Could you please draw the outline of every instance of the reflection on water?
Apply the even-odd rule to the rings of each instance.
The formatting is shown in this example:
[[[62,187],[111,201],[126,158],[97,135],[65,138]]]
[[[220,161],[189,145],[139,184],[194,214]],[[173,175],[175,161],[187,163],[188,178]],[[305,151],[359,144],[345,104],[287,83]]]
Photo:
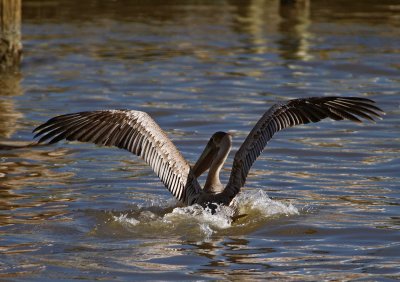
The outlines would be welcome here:
[[[66,207],[65,203],[74,200],[65,196],[65,190],[61,193],[52,194],[45,198],[32,195],[32,190],[22,187],[34,187],[41,185],[52,187],[59,185],[64,185],[73,175],[73,173],[64,173],[56,172],[51,169],[44,167],[43,163],[52,163],[53,167],[62,166],[59,162],[65,154],[66,150],[60,150],[53,152],[43,152],[32,150],[22,150],[18,152],[3,153],[0,165],[0,177],[1,181],[0,188],[0,202],[1,210],[11,212],[11,214],[1,214],[0,222],[0,226],[18,223],[23,223],[36,224],[53,217],[68,213],[68,212],[62,209]]]
[[[22,90],[20,85],[21,77],[18,75],[8,75],[2,74],[0,77],[0,138],[10,138],[15,132],[17,128],[18,124],[18,120],[24,116],[16,110],[14,102],[11,97],[21,95]]]
[[[355,2],[314,0],[184,1],[80,1],[74,0],[34,1],[26,0],[23,6],[24,63],[19,77],[0,77],[0,143],[31,142],[33,128],[49,118],[62,113],[107,108],[127,108],[148,111],[166,131],[189,161],[193,163],[213,132],[223,130],[232,132],[235,151],[259,117],[277,100],[322,95],[360,96],[376,100],[387,114],[377,123],[358,124],[328,121],[292,129],[277,134],[251,171],[244,190],[232,207],[224,208],[215,216],[195,207],[180,207],[145,164],[127,152],[71,142],[44,147],[0,151],[0,277],[5,279],[154,280],[258,279],[305,280],[398,279],[399,229],[399,113],[399,4],[393,0]],[[221,176],[225,183],[229,175],[232,155]]]
[[[279,27],[280,31],[283,36],[283,38],[277,42],[282,46],[279,47],[282,52],[282,57],[287,60],[296,59],[305,61],[311,59],[309,51],[311,34],[308,30],[311,24],[310,17],[310,1],[308,0],[295,1],[289,0],[281,0],[280,3],[281,3],[279,13],[282,20]]]

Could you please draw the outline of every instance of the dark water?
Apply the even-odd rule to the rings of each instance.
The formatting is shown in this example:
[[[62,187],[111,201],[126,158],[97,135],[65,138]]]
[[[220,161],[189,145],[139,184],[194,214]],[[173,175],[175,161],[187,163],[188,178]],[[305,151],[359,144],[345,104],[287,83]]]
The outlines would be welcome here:
[[[229,208],[214,216],[192,207],[180,208],[144,163],[128,153],[115,149],[106,149],[87,144],[62,142],[50,147],[0,152],[0,278],[16,280],[178,280],[236,279],[259,280],[270,278],[285,280],[400,280],[400,134],[400,1],[314,1],[296,6],[273,1],[35,1],[23,0],[23,28],[24,60],[20,74],[0,77],[0,142],[30,142],[34,127],[56,114],[96,109],[125,108],[147,111],[166,131],[189,161],[194,162],[213,132],[223,130],[233,132],[235,151],[260,116],[275,102],[298,97],[333,95],[373,98],[387,114],[376,123],[324,122],[279,132],[252,169],[245,188],[236,200],[239,213],[247,215],[232,222]],[[230,158],[223,173],[223,181],[228,179],[231,162]]]

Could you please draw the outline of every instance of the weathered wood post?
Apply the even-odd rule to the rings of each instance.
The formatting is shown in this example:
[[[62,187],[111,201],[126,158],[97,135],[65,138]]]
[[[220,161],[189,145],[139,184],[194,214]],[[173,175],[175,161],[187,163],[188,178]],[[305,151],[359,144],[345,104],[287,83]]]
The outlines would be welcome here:
[[[21,0],[0,0],[0,72],[10,71],[14,71],[18,70],[21,59],[22,50],[21,35]]]

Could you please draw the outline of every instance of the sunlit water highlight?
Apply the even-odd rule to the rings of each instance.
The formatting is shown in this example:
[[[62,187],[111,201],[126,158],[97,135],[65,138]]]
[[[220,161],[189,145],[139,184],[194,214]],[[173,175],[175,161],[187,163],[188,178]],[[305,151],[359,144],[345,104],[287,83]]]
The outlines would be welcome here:
[[[259,117],[275,102],[300,97],[338,95],[372,98],[387,114],[375,123],[334,122],[329,120],[313,125],[302,126],[278,133],[252,168],[244,188],[231,207],[221,207],[215,216],[198,207],[180,207],[144,162],[124,151],[71,142],[31,149],[0,151],[0,279],[49,281],[60,280],[110,280],[114,281],[151,280],[257,280],[274,279],[288,281],[344,280],[361,281],[399,279],[400,227],[400,131],[399,56],[400,36],[399,5],[394,1],[305,1],[306,5],[286,5],[277,0],[251,1],[80,1],[69,0],[37,1],[23,0],[23,23],[24,59],[20,74],[0,77],[0,143],[17,144],[31,141],[33,128],[53,116],[64,113],[97,109],[133,109],[147,111],[167,133],[190,163],[194,163],[213,132],[223,130],[233,134],[234,149],[222,171],[222,182],[227,183],[233,155]]]

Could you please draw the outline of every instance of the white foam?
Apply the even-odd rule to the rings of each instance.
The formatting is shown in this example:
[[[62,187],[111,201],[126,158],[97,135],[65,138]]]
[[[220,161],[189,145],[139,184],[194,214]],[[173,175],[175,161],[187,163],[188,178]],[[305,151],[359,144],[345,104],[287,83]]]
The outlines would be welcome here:
[[[134,226],[140,223],[140,221],[134,218],[130,217],[128,217],[128,214],[122,214],[118,216],[113,216],[113,219],[118,222],[124,225]]]
[[[205,236],[206,238],[210,238],[211,236],[214,232],[214,230],[207,224],[201,224],[199,225],[200,229]]]
[[[176,217],[183,217],[191,220],[195,220],[199,222],[199,224],[204,223],[209,224],[214,227],[222,229],[228,228],[231,226],[232,218],[234,214],[234,210],[230,207],[222,206],[217,206],[216,213],[214,214],[211,213],[211,210],[205,209],[198,204],[190,206],[184,207],[178,207],[174,209],[171,213],[164,215],[164,220],[172,220]]]
[[[147,207],[142,207],[135,215],[129,214],[123,214],[116,216],[112,216],[114,220],[129,228],[139,229],[144,228],[149,232],[155,228],[170,232],[178,234],[197,234],[207,238],[219,231],[227,229],[235,226],[234,218],[239,215],[247,215],[244,219],[240,221],[240,225],[244,227],[254,222],[254,217],[263,224],[262,221],[272,216],[283,215],[289,216],[299,214],[298,209],[290,203],[270,199],[265,191],[261,190],[247,190],[243,191],[235,198],[230,206],[217,206],[214,214],[208,209],[204,209],[199,205],[195,205],[184,207],[176,207],[170,212],[165,213],[162,207],[171,207],[172,201],[162,201],[158,203],[161,211],[156,214],[149,210],[157,207],[157,203],[152,201]]]
[[[235,207],[238,210],[239,214],[252,212],[250,211],[254,210],[260,212],[265,216],[284,215],[295,215],[299,214],[298,209],[290,203],[286,204],[286,203],[269,198],[266,192],[260,189],[256,190],[248,190],[244,191],[234,198],[231,205]]]

